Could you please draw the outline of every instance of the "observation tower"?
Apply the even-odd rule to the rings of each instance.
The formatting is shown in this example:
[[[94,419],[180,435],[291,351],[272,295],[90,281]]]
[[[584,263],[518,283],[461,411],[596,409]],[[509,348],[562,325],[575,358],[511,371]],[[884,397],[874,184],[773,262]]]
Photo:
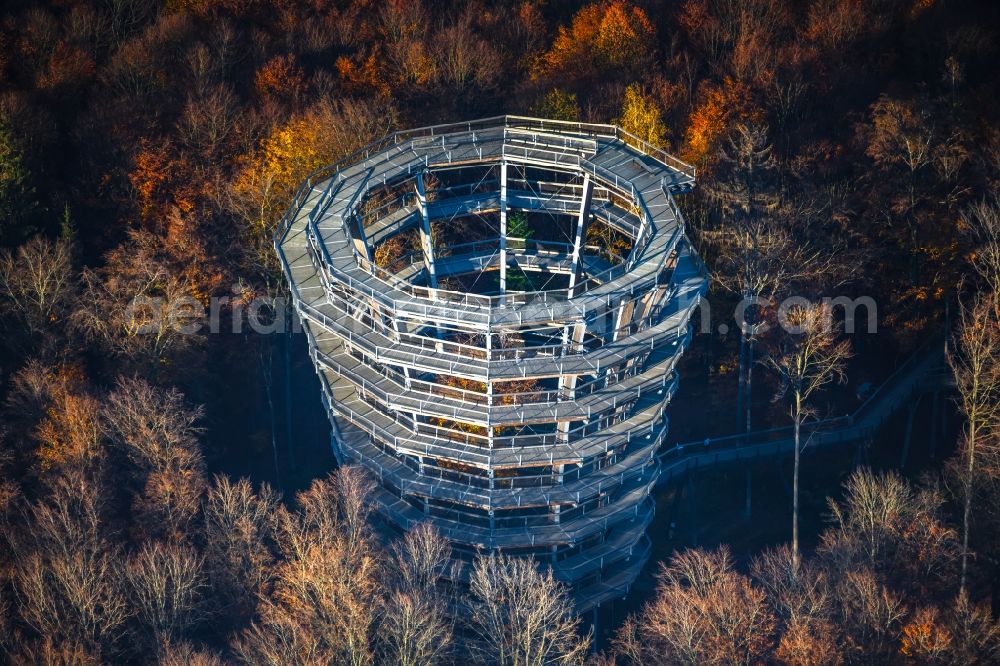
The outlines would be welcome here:
[[[649,555],[646,531],[655,507],[650,494],[660,470],[655,454],[667,434],[666,408],[678,385],[675,367],[690,338],[689,318],[708,285],[705,270],[685,235],[683,218],[672,197],[693,187],[695,169],[614,126],[505,116],[397,132],[312,175],[299,191],[274,240],[306,336],[332,425],[332,446],[339,463],[365,466],[377,482],[376,507],[390,525],[403,531],[427,520],[451,541],[457,582],[467,578],[476,553],[492,549],[535,558],[571,587],[580,611],[625,594]]]

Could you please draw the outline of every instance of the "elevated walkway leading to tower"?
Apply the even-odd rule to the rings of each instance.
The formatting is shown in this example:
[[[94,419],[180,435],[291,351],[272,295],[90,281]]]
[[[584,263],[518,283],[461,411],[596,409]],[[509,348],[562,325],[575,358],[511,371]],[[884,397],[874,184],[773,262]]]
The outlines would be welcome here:
[[[872,439],[880,428],[901,409],[928,387],[940,387],[946,385],[950,379],[944,360],[944,341],[939,335],[919,349],[883,383],[851,414],[824,419],[803,425],[801,436],[804,452],[814,449],[850,444]],[[776,428],[676,444],[660,452],[661,472],[658,485],[664,484],[693,470],[747,462],[766,457],[786,455],[794,453],[794,431],[792,426]]]

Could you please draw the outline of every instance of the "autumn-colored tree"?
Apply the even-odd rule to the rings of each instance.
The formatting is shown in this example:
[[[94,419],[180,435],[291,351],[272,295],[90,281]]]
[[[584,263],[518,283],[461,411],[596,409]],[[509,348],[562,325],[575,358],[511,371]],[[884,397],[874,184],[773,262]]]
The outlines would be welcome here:
[[[871,572],[880,579],[909,589],[938,592],[952,587],[960,550],[956,532],[943,521],[940,511],[944,501],[939,490],[932,487],[915,490],[896,473],[876,474],[862,467],[851,475],[844,485],[843,501],[828,500],[833,525],[822,534],[819,552],[829,568],[839,577],[850,570],[862,570]]]
[[[65,385],[56,388],[46,409],[47,415],[38,426],[34,436],[39,442],[36,456],[41,473],[67,471],[82,472],[86,470],[94,470],[102,464],[105,453],[102,443],[102,423],[100,406],[97,400],[83,391],[75,390]]]
[[[256,493],[247,478],[234,482],[223,476],[217,476],[208,491],[204,504],[205,566],[212,592],[210,599],[219,615],[236,627],[255,612],[258,600],[268,592],[275,555],[273,551],[273,522],[279,503],[279,497],[265,485]]]
[[[112,441],[122,449],[134,468],[131,472],[134,493],[133,508],[138,527],[143,535],[161,537],[177,542],[189,539],[192,534],[192,527],[206,484],[204,463],[197,438],[200,429],[195,425],[202,415],[201,409],[189,407],[177,389],[165,391],[154,388],[142,379],[120,380],[115,390],[108,398],[105,413],[108,434]]]
[[[798,619],[789,623],[786,630],[782,634],[775,655],[779,663],[791,666],[838,666],[844,663],[843,653],[838,643],[838,631],[835,624],[826,620],[814,620]]]
[[[320,102],[304,113],[275,128],[262,140],[258,150],[241,158],[241,166],[224,204],[237,220],[243,233],[248,267],[261,279],[266,279],[275,288],[279,269],[271,244],[278,220],[295,192],[310,173],[321,166],[328,165],[363,145],[367,141],[387,132],[394,122],[394,112],[380,103],[344,101],[340,103]]]
[[[129,240],[109,254],[105,265],[101,270],[85,269],[82,276],[83,287],[79,307],[73,315],[74,321],[88,338],[100,344],[108,351],[152,372],[175,356],[195,348],[202,341],[196,333],[200,328],[202,311],[196,284],[186,271],[179,270],[166,253],[159,239],[149,232],[136,231],[130,234]]]
[[[621,115],[615,122],[623,129],[633,134],[642,140],[656,147],[662,147],[666,145],[667,129],[661,117],[661,112],[656,103],[652,98],[644,94],[639,84],[632,84],[626,87]]]
[[[942,663],[951,647],[952,637],[947,628],[941,623],[937,609],[932,607],[924,607],[917,610],[910,619],[903,627],[900,650],[901,654],[924,663]]]
[[[580,619],[573,614],[569,597],[564,587],[554,579],[550,570],[540,574],[533,560],[497,554],[477,557],[471,576],[471,613],[467,621],[477,640],[471,645],[477,663],[511,666],[518,664],[582,664],[590,642],[590,636],[581,639],[579,629]]]
[[[534,109],[535,115],[544,118],[567,121],[578,121],[580,117],[580,109],[576,94],[568,92],[559,88],[554,88],[545,95]]]
[[[550,49],[540,57],[533,72],[535,77],[556,79],[567,77],[571,79],[589,77],[598,72],[626,72],[636,74],[651,60],[654,50],[653,40],[655,31],[651,21],[642,9],[622,0],[587,4],[575,14],[569,27],[561,26]]]
[[[377,16],[377,25],[383,40],[388,73],[395,83],[422,86],[428,84],[435,75],[436,65],[429,46],[429,12],[421,0],[391,0],[380,4]]]
[[[207,589],[201,558],[190,546],[152,542],[146,544],[128,560],[125,567],[128,595],[136,614],[136,629],[133,633],[134,644],[144,654],[152,653],[161,645],[183,640],[205,617],[205,605],[204,594]]]
[[[707,86],[702,88],[700,95],[703,99],[691,114],[685,137],[685,150],[681,153],[685,159],[699,165],[704,165],[709,155],[713,154],[727,127],[730,113],[726,94],[719,87]]]
[[[298,101],[305,91],[306,85],[304,72],[298,65],[295,58],[291,53],[273,57],[258,69],[254,76],[254,84],[257,95],[266,102],[285,102],[293,104]]]
[[[621,0],[613,0],[604,7],[594,42],[595,49],[601,64],[605,63],[613,68],[629,71],[646,63],[651,54],[654,34],[654,27],[646,14],[642,9]]]
[[[766,602],[766,594],[751,584],[749,579],[734,571],[728,550],[724,547],[714,552],[692,549],[675,554],[669,564],[661,563],[656,597],[635,617],[623,625],[615,640],[615,650],[630,664],[678,664],[722,663],[750,665],[762,661],[774,644],[775,617]]]

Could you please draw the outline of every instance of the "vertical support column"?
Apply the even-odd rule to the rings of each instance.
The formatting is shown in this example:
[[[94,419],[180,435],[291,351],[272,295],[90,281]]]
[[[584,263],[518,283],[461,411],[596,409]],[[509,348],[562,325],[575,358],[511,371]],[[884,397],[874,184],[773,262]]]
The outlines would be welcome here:
[[[401,334],[407,332],[408,324],[403,323],[400,317],[396,316],[391,318],[391,324],[396,334],[397,342],[401,342]],[[411,389],[412,385],[410,369],[404,365],[402,368],[404,376],[404,384],[407,390]]]
[[[416,175],[416,182],[418,205],[421,215],[421,246],[423,251],[425,267],[428,273],[429,281],[429,286],[433,289],[437,289],[437,281],[434,262],[433,242],[432,242],[427,201],[423,177],[423,170]]]
[[[577,223],[571,260],[571,267],[569,279],[568,296],[573,297],[574,289],[578,279],[582,240],[586,224],[589,218],[593,191],[593,184],[589,177],[589,174],[585,174]]]
[[[342,435],[333,412],[328,403],[327,407],[328,413],[328,418],[331,424],[331,448],[338,465],[345,465],[346,461],[341,449]]]
[[[488,327],[485,333],[485,345],[487,360],[487,375],[485,379],[487,406],[491,408],[494,404],[494,392],[493,381],[488,370],[492,352],[492,329]],[[486,428],[488,449],[492,450],[494,447],[494,442],[495,436],[494,429],[491,424],[491,419],[488,418]],[[492,488],[492,476],[491,477],[491,490]],[[492,475],[492,469],[489,473]]]
[[[563,339],[563,344],[566,348],[572,342],[572,351],[575,353],[582,350],[582,345],[586,331],[586,322],[581,322],[574,325],[568,325],[564,328]],[[560,374],[559,383],[559,387],[560,391],[566,390],[569,394],[569,402],[575,400],[575,387],[577,382],[578,376],[574,374]],[[568,441],[568,434],[571,422],[567,420],[558,422],[557,429],[560,438],[564,441]],[[571,327],[573,331],[572,336],[572,340],[569,339],[569,331]]]
[[[623,333],[623,329],[631,323],[633,316],[635,305],[635,299],[628,296],[623,295],[622,299],[616,313],[614,323],[614,329],[612,337],[612,341],[617,341],[627,333]]]
[[[641,322],[647,320],[652,314],[655,308],[663,302],[668,292],[666,285],[660,285],[655,287],[642,298],[640,309],[635,319]]]
[[[500,167],[500,225],[499,242],[500,264],[499,268],[500,272],[500,290],[502,294],[506,293],[507,261],[508,202],[507,184],[508,164],[506,161],[502,161]]]
[[[613,322],[614,329],[611,337],[612,343],[629,334],[625,327],[630,327],[635,311],[636,300],[628,295],[623,295],[622,299],[619,305],[616,309]],[[632,357],[615,367],[609,367],[605,370],[605,374],[609,375],[613,372],[621,373],[625,371],[638,361],[637,355]]]
[[[370,265],[364,268],[370,270],[370,266],[374,265],[373,251],[367,240],[361,216],[355,213],[352,215],[354,231],[351,236],[355,251],[361,258]]]
[[[585,173],[581,196],[581,199],[574,239],[569,280],[568,296],[572,297],[578,278],[582,241],[586,224],[589,218],[593,191],[593,183]],[[586,322],[581,322],[574,325],[568,323],[563,329],[563,350],[569,351],[570,340],[572,328],[572,349],[574,353],[580,351],[586,331]],[[560,390],[568,390],[570,399],[575,399],[575,387],[578,379],[577,375],[560,375],[559,384]],[[562,438],[568,441],[569,421],[558,422],[557,430]]]

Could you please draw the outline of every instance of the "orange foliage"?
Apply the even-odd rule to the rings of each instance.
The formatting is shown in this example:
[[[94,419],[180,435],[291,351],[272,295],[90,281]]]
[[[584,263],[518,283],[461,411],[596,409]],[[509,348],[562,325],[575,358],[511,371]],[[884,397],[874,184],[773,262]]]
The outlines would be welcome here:
[[[600,56],[613,66],[628,68],[641,63],[648,57],[652,49],[652,42],[655,36],[653,25],[643,10],[619,0],[614,0],[607,8],[598,27],[595,45]]]
[[[129,175],[129,180],[138,197],[140,218],[144,221],[160,223],[165,219],[170,208],[175,207],[186,214],[190,213],[196,208],[196,202],[202,193],[199,189],[204,185],[196,179],[191,178],[190,167],[183,159],[176,156],[172,144],[166,140],[154,143],[144,138],[139,141],[139,148],[134,160],[134,166]]]
[[[90,461],[100,455],[101,427],[99,420],[100,404],[89,395],[72,390],[67,382],[58,387],[46,412],[46,417],[39,425],[35,433],[39,446],[36,454],[40,468],[44,471],[65,466],[88,467]],[[66,381],[64,376],[56,381]]]
[[[826,0],[815,3],[810,9],[805,33],[809,40],[830,49],[840,47],[854,40],[870,23],[871,17],[867,17],[862,3],[858,0],[843,1],[837,0]]]
[[[780,662],[789,666],[837,666],[843,663],[843,657],[838,648],[835,637],[835,629],[830,623],[820,619],[796,619],[791,622],[788,628],[782,636],[775,655]]]
[[[697,36],[700,35],[707,25],[717,23],[716,19],[710,15],[708,6],[705,0],[686,0],[681,8],[677,19],[680,26],[692,41],[697,41]]]
[[[942,626],[938,619],[938,613],[936,609],[924,607],[917,611],[912,620],[903,627],[900,649],[901,654],[918,660],[922,662],[935,662],[951,645],[953,638],[947,627]]]
[[[167,180],[166,170],[168,161],[161,146],[152,146],[148,140],[142,139],[135,160],[135,165],[128,178],[139,197],[140,207],[140,214],[143,219],[148,219],[153,213],[160,189]]]
[[[761,112],[750,103],[751,92],[747,86],[727,78],[722,86],[706,83],[700,88],[698,97],[702,100],[695,108],[689,119],[689,125],[685,134],[685,143],[682,154],[687,161],[703,166],[717,154],[721,139],[734,120],[757,120]]]
[[[377,63],[376,54],[372,53],[359,64],[345,56],[338,57],[335,64],[344,85],[345,91],[350,94],[378,94],[387,95],[389,90],[386,84],[382,81]]]
[[[936,1],[937,0],[913,0],[913,3],[908,13],[908,18],[912,21],[916,20],[927,11],[933,7]]]
[[[256,92],[263,99],[270,99],[294,101],[304,93],[306,88],[306,81],[304,71],[297,65],[294,55],[290,54],[273,57],[257,71],[254,78]]]
[[[695,108],[691,115],[685,138],[684,158],[699,165],[706,163],[709,155],[714,153],[721,137],[727,126],[729,118],[729,111],[727,107],[727,97],[723,89],[710,85],[705,87],[708,91],[703,97],[703,102]]]
[[[71,47],[61,41],[54,50],[46,68],[38,77],[37,85],[40,90],[54,91],[61,89],[76,89],[86,84],[93,76],[95,68],[94,63],[87,53],[78,48]]]
[[[577,76],[588,74],[594,69],[620,69],[631,70],[647,62],[652,55],[655,37],[653,25],[643,10],[622,0],[587,5],[577,12],[569,27],[561,26],[551,48],[540,59],[533,74],[537,78],[562,75]]]
[[[178,266],[193,286],[193,296],[205,304],[210,293],[221,285],[222,273],[209,255],[204,238],[198,228],[198,202],[206,199],[208,185],[204,182],[190,177],[191,168],[183,158],[174,155],[173,146],[166,141],[155,143],[142,138],[129,179],[137,198],[140,219],[161,238],[162,248]]]

